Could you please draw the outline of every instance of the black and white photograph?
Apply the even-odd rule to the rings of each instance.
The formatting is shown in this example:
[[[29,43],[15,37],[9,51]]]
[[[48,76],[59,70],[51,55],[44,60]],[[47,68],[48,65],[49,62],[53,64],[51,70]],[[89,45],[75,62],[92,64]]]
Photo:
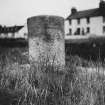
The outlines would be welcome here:
[[[0,105],[105,105],[105,0],[0,0],[0,55]]]

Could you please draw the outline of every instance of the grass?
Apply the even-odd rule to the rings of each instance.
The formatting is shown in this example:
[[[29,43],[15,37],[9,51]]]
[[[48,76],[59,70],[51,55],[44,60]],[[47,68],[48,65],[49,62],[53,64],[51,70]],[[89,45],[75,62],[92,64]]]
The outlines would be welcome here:
[[[103,73],[100,73],[100,71],[104,72],[104,62],[99,61],[97,62],[87,61],[78,57],[78,56],[73,57],[71,56],[69,61],[68,61],[66,65],[65,70],[59,71],[59,67],[55,67],[47,63],[48,64],[38,64],[37,67],[34,63],[27,66],[20,66],[19,62],[12,65],[12,64],[2,69],[1,68],[0,79],[0,105],[104,105],[105,103],[105,77]],[[89,67],[98,69],[97,72],[89,72],[87,68],[88,67],[89,69]],[[78,67],[82,67],[85,69],[84,70],[76,68]]]

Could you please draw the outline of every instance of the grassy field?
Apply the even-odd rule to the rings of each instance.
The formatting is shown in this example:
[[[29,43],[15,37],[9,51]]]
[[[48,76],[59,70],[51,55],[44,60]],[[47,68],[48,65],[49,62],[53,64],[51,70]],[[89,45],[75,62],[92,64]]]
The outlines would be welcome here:
[[[105,66],[104,62],[98,61],[97,62],[87,61],[78,57],[79,56],[71,56],[65,67],[65,70],[59,71],[59,67],[55,67],[52,65],[41,63],[36,66],[37,65],[32,64],[28,64],[24,66],[20,66],[20,64],[19,63],[11,64],[1,69],[0,74],[0,105],[105,105],[105,81],[104,70]],[[91,72],[90,73],[88,68],[91,68],[91,71],[93,70],[93,68],[97,70],[93,72]],[[79,68],[82,67],[83,69]]]

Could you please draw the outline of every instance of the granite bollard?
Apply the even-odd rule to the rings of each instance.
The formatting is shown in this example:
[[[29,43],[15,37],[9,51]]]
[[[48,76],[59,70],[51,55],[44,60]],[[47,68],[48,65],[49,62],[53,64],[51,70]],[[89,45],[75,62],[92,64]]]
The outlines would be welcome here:
[[[62,67],[63,66],[65,66],[65,46],[64,33],[65,35],[64,30],[64,18],[57,16],[34,16],[36,17],[32,17],[27,19],[28,33],[29,49],[29,57],[30,61],[38,63],[40,63],[44,61],[52,64],[52,63],[57,66],[58,66],[58,65]]]

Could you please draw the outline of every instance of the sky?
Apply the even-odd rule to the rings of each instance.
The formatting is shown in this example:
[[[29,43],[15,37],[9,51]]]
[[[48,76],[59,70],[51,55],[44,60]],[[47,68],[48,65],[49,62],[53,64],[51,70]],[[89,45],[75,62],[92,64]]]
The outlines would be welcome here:
[[[41,15],[56,15],[61,16],[65,18],[70,14],[71,10],[72,7],[76,7],[78,11],[79,10],[82,10],[94,8],[97,8],[99,4],[100,0],[0,0],[0,24],[3,25],[11,26],[12,25],[22,25],[26,23],[27,22],[27,18],[34,16]]]

